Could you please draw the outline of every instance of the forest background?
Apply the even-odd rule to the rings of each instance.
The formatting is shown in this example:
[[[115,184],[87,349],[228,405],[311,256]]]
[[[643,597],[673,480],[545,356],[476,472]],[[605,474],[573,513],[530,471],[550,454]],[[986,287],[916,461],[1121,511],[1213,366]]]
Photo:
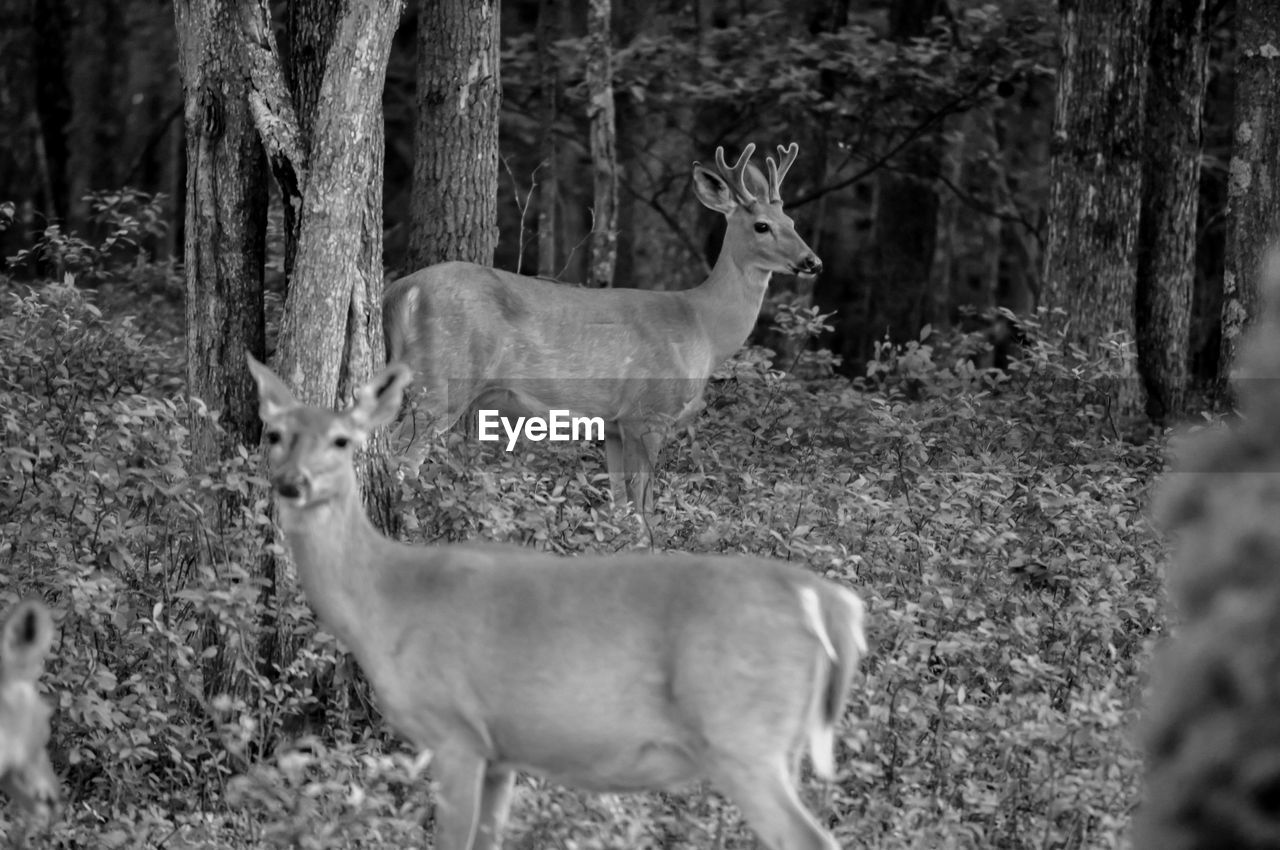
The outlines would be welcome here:
[[[1165,627],[1160,545],[1145,515],[1150,485],[1163,464],[1164,427],[1225,403],[1235,340],[1254,312],[1254,274],[1274,225],[1280,13],[1263,0],[1231,2],[677,2],[187,2],[8,0],[0,10],[0,236],[7,265],[0,314],[4,472],[0,549],[7,598],[37,591],[56,604],[62,638],[50,678],[58,703],[55,758],[72,803],[61,821],[36,827],[53,846],[393,846],[418,839],[427,801],[407,759],[383,735],[367,691],[279,569],[259,463],[256,406],[242,351],[306,369],[302,398],[332,404],[381,357],[376,307],[384,278],[457,256],[587,284],[679,289],[703,278],[719,237],[691,193],[690,166],[722,146],[801,144],[783,196],[826,269],[817,279],[777,279],[756,340],[716,376],[704,419],[666,452],[659,546],[786,556],[859,588],[872,604],[875,650],[841,742],[842,775],[823,806],[845,844],[875,847],[1124,847],[1142,766],[1134,735],[1148,655]],[[415,540],[497,538],[567,553],[645,544],[607,505],[594,452],[488,453],[454,435],[415,482],[395,482],[376,443],[363,468],[378,523]],[[526,783],[513,829],[527,845],[658,846],[747,839],[714,798],[592,798]]]

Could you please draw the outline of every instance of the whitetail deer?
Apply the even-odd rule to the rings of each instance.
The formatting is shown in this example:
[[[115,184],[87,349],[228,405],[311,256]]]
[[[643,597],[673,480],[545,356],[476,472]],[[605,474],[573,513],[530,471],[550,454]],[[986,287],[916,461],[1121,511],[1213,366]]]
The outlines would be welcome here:
[[[795,144],[779,149],[779,162],[767,157],[767,179],[749,161],[756,146],[749,144],[731,169],[718,147],[715,171],[694,163],[694,192],[704,205],[727,216],[727,229],[718,259],[706,281],[691,290],[668,292],[627,289],[588,289],[463,262],[444,262],[403,277],[387,287],[382,308],[389,360],[409,364],[418,383],[410,399],[414,412],[405,419],[401,444],[412,443],[417,433],[445,431],[470,409],[489,406],[514,415],[546,416],[554,408],[605,420],[606,459],[615,501],[630,497],[645,514],[652,499],[652,472],[659,450],[675,430],[701,409],[704,386],[714,370],[744,344],[757,318],[772,272],[818,274],[822,263],[796,232],[793,221],[783,212],[780,185],[799,152]],[[423,450],[409,450],[410,463],[422,460]],[[419,411],[427,428],[417,427]]]
[[[734,801],[763,842],[773,850],[837,850],[838,844],[801,805],[796,788],[801,751],[808,750],[817,775],[833,777],[834,726],[841,718],[849,685],[865,649],[863,602],[852,592],[792,565],[744,556],[625,554],[566,558],[509,546],[413,546],[385,538],[366,519],[351,456],[370,431],[395,419],[410,372],[397,362],[360,390],[352,407],[340,412],[300,405],[273,371],[249,357],[258,388],[278,513],[306,596],[322,624],[345,643],[369,678],[388,723],[414,746],[430,752],[437,789],[435,850],[499,848],[515,771],[520,768],[593,791],[665,789],[704,777]]]
[[[50,733],[50,709],[37,692],[34,684],[42,672],[53,637],[52,620],[46,607],[37,600],[20,602],[8,615],[0,633],[0,788],[22,808],[46,814],[57,803],[59,786],[46,749]]]

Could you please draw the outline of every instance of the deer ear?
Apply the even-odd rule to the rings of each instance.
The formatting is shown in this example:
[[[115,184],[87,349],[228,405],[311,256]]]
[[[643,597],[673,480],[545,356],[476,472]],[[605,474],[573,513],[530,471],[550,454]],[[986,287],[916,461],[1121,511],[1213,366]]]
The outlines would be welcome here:
[[[356,391],[356,401],[348,414],[354,425],[367,432],[393,421],[402,406],[404,389],[411,380],[411,370],[402,362],[392,362],[372,380]]]
[[[733,192],[726,182],[715,172],[702,166],[695,161],[693,175],[695,193],[702,204],[711,209],[727,216],[733,212],[738,205]]]
[[[11,611],[3,627],[3,633],[0,637],[0,668],[5,678],[27,681],[34,681],[40,674],[52,642],[53,632],[52,619],[46,606],[37,600],[26,600]]]
[[[259,414],[264,421],[275,418],[288,409],[297,406],[297,402],[291,391],[271,369],[246,352],[248,367],[258,386],[260,403]]]

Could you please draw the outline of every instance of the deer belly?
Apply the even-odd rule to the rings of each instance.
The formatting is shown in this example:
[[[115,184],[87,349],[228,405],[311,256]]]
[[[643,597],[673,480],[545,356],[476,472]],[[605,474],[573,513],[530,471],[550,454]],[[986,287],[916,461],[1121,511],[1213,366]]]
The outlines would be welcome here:
[[[551,410],[566,411],[560,415],[610,417],[616,406],[608,387],[603,381],[582,380],[540,381],[527,380],[489,389],[479,395],[472,406],[476,408],[490,408],[498,410],[501,415],[509,419],[525,416],[548,417]]]
[[[617,793],[644,790],[672,790],[701,777],[701,770],[692,748],[676,737],[638,737],[629,730],[618,727],[603,735],[590,732],[569,738],[542,741],[534,746],[520,746],[514,753],[501,752],[498,760],[506,765],[523,770],[562,784],[590,791]]]

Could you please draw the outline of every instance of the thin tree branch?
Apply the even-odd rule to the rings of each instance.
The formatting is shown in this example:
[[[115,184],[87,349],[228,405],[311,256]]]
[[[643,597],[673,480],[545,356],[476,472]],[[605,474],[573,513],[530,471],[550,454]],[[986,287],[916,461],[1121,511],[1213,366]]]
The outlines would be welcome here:
[[[980,213],[997,219],[1004,222],[1020,225],[1032,234],[1043,251],[1044,242],[1036,226],[1020,209],[1013,205],[1017,213],[1009,213],[994,205],[986,203],[976,197],[971,193],[958,186],[946,175],[939,173],[935,179],[953,193],[963,204]]]
[[[855,184],[881,168],[888,162],[935,127],[941,125],[942,121],[949,116],[973,107],[977,103],[976,96],[991,83],[991,78],[985,78],[970,89],[928,115],[925,120],[917,124],[896,143],[883,153],[871,160],[867,165],[851,176],[816,189],[791,201],[788,206],[795,208],[810,203],[828,194]]]
[[[625,177],[621,182],[621,186],[627,190],[632,196],[645,203],[658,214],[671,229],[673,233],[692,255],[698,257],[705,270],[709,272],[710,268],[701,250],[688,236],[685,229],[674,215],[670,212],[654,197],[647,197],[640,193]]]
[[[284,75],[283,66],[273,33],[268,0],[241,0],[240,9],[243,36],[241,40],[242,54],[250,83],[249,100],[252,115],[277,180],[286,199],[292,203],[301,198],[301,190],[306,181],[308,157],[298,120]]]
[[[519,222],[518,251],[516,274],[522,274],[523,258],[525,249],[526,217],[533,194],[538,185],[536,178],[536,172],[548,164],[546,160],[541,161],[531,172],[531,185],[522,203],[518,182],[510,166],[508,158],[502,156],[500,160],[511,181],[514,201],[520,213]]]

